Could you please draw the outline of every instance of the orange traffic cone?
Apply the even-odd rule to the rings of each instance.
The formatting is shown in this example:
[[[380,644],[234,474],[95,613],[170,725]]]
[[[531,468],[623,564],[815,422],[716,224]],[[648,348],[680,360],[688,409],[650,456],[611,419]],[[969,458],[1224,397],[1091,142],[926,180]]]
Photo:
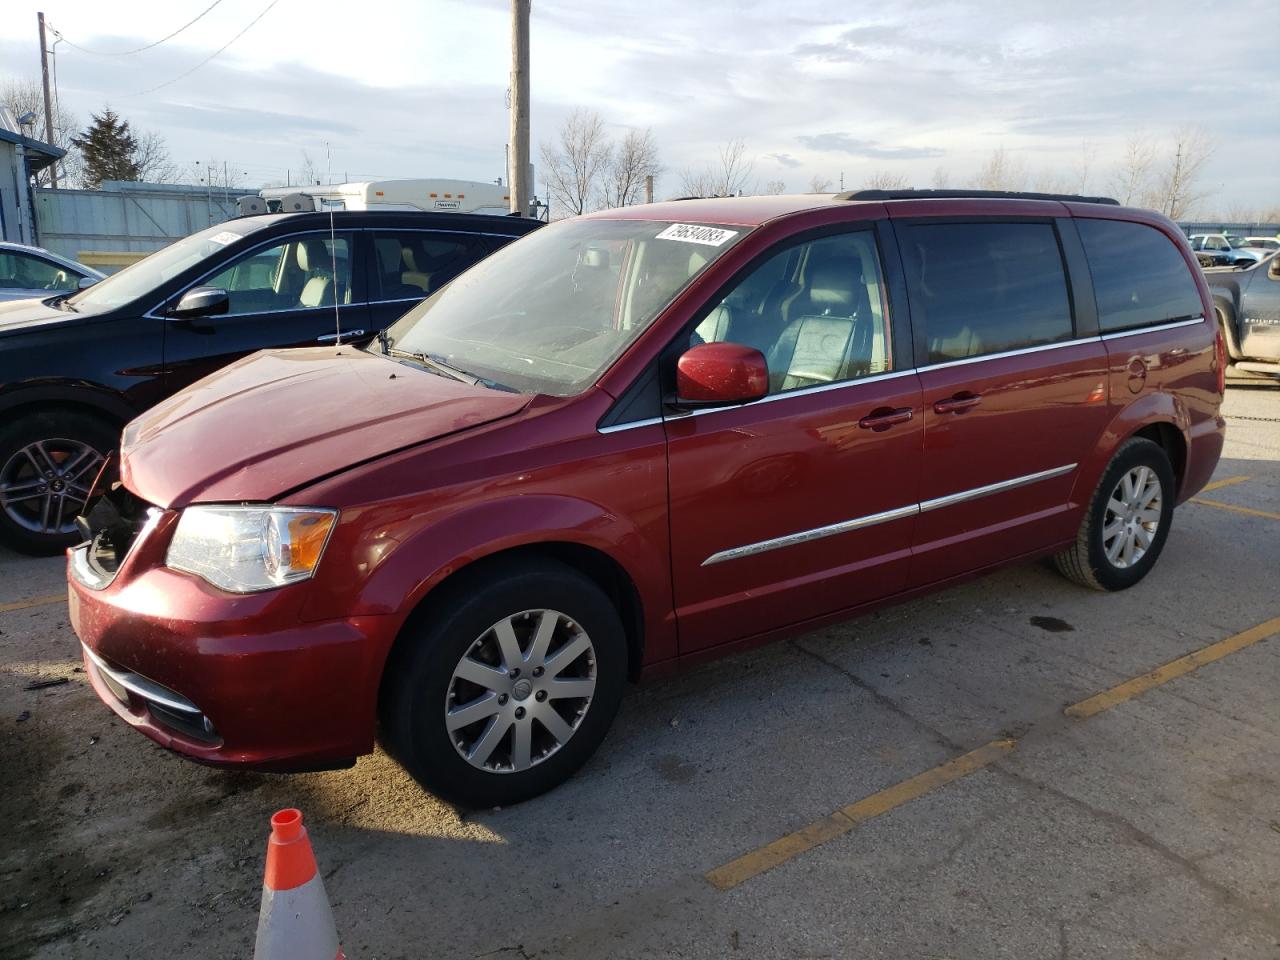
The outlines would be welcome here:
[[[333,917],[300,811],[296,809],[284,809],[271,816],[272,832],[268,843],[263,893],[254,954],[255,960],[346,960],[340,946]]]

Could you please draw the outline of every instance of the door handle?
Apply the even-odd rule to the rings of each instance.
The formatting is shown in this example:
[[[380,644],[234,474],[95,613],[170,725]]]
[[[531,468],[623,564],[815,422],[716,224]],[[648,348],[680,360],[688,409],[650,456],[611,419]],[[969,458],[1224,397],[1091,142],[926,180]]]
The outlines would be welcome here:
[[[874,410],[869,414],[861,418],[858,422],[860,428],[876,431],[882,431],[897,424],[911,421],[914,411],[910,408],[895,408],[882,407]]]
[[[346,339],[354,339],[362,336],[367,332],[361,328],[356,330],[342,331],[341,334],[335,333],[322,335],[316,338],[316,342],[322,343],[331,342],[335,342],[340,337]]]
[[[981,403],[981,396],[968,392],[962,392],[945,399],[934,402],[933,407],[936,414],[958,413],[975,407]]]

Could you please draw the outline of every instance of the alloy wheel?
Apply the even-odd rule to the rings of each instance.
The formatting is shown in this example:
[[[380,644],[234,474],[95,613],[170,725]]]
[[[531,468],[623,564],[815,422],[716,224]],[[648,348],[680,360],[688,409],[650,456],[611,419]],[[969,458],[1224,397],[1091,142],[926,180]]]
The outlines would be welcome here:
[[[75,531],[75,518],[87,501],[91,486],[104,461],[104,455],[85,442],[61,438],[51,438],[34,442],[14,452],[0,469],[0,506],[11,521],[23,528],[36,533],[49,535],[66,534]]]
[[[1144,465],[1132,468],[1123,475],[1113,490],[1107,503],[1102,532],[1104,553],[1109,563],[1120,569],[1127,569],[1139,562],[1151,547],[1160,525],[1163,513],[1163,494],[1159,476],[1149,467]]]
[[[446,730],[458,753],[471,765],[490,773],[520,772],[537,766],[565,745],[575,735],[592,701],[596,685],[596,653],[586,630],[565,614],[551,609],[525,610],[496,622],[476,639],[455,667],[447,690],[445,708]]]

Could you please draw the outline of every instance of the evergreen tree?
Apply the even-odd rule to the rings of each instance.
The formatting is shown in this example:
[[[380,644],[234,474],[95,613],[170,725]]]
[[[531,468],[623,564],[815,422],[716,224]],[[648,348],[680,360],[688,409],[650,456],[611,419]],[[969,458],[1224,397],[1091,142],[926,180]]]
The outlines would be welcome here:
[[[139,179],[139,170],[135,157],[139,145],[130,132],[128,122],[124,121],[108,107],[102,115],[91,114],[92,121],[88,129],[71,141],[80,150],[84,161],[83,181],[87,189],[98,189],[103,181],[111,180],[130,181]]]

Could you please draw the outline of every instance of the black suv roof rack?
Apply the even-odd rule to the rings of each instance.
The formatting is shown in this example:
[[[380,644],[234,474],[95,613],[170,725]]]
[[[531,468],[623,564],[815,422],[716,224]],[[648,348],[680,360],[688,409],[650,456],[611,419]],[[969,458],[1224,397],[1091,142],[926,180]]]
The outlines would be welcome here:
[[[865,189],[837,194],[833,199],[845,201],[877,201],[911,199],[1019,199],[1064,201],[1118,205],[1118,201],[1111,197],[1047,193],[981,190],[917,189],[886,190],[882,189]]]

